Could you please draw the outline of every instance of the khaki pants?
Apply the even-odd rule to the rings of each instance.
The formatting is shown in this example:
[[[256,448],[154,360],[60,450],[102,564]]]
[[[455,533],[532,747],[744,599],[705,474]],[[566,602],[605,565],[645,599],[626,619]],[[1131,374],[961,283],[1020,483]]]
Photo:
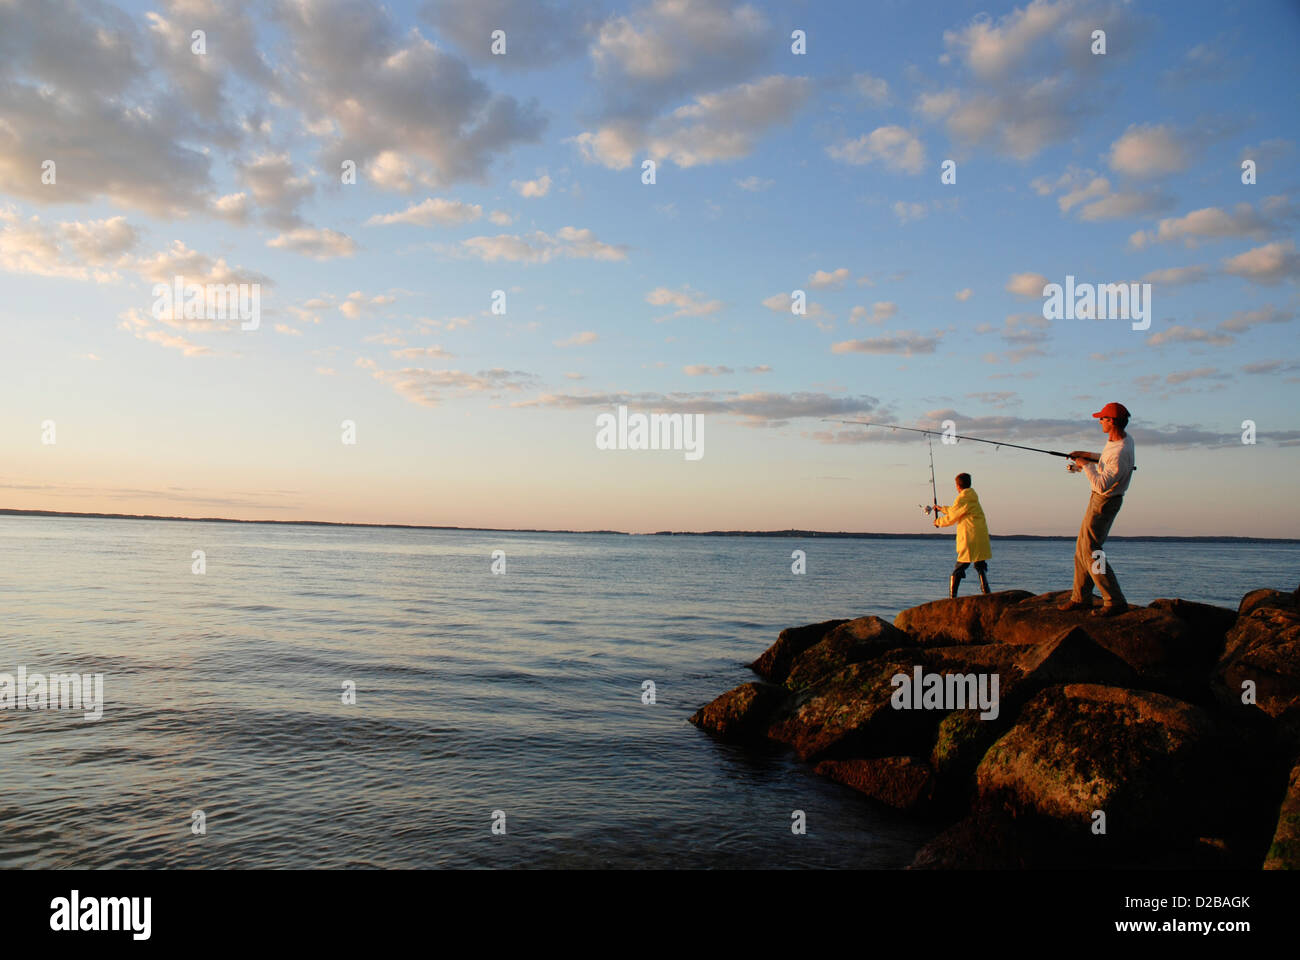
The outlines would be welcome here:
[[[1106,605],[1127,604],[1108,557],[1104,562],[1101,573],[1092,573],[1094,561],[1093,551],[1101,549],[1122,503],[1123,496],[1106,497],[1093,493],[1083,519],[1076,544],[1073,585],[1071,599],[1076,602],[1087,602],[1091,598],[1094,581]]]

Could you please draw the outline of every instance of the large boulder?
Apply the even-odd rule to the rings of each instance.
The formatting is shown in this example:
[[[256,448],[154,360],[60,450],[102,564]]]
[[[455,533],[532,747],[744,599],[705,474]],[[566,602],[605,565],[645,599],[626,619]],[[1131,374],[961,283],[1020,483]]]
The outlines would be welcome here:
[[[831,760],[820,762],[815,769],[816,773],[851,787],[874,799],[897,809],[920,813],[928,809],[934,798],[934,778],[929,765],[922,759],[911,757],[883,757],[879,758],[859,758],[841,761]]]
[[[1237,612],[1227,608],[1175,598],[1153,600],[1148,608],[1164,611],[1181,620],[1192,629],[1197,647],[1215,661],[1222,653],[1226,635],[1237,619]]]
[[[1280,808],[1275,832],[1263,866],[1266,870],[1277,869],[1300,870],[1300,762],[1290,772],[1287,790]]]
[[[689,722],[725,740],[737,742],[762,740],[772,717],[785,701],[787,693],[781,686],[750,682],[737,687],[721,695],[691,716]]]
[[[1093,836],[1094,811],[1105,812],[1107,840],[1127,847],[1240,833],[1244,809],[1249,808],[1250,777],[1226,736],[1207,712],[1196,706],[1156,693],[1092,684],[1053,686],[1036,695],[1021,711],[1016,725],[987,751],[975,774],[981,804],[1002,806],[1013,814],[1055,822],[1069,838]]]
[[[1060,611],[1056,605],[1069,594],[1062,592],[1036,596],[1008,609],[993,627],[990,640],[997,643],[1027,644],[1036,643],[1074,627],[1079,627],[1100,646],[1112,652],[1133,669],[1142,687],[1191,699],[1198,698],[1215,659],[1220,641],[1212,640],[1167,609],[1135,606],[1119,616],[1102,618],[1091,616],[1088,611]]]
[[[1005,645],[974,646],[895,649],[876,659],[851,665],[799,693],[769,731],[770,738],[792,746],[802,759],[912,755],[921,757],[929,753],[936,727],[951,708],[968,706],[966,702],[922,703],[922,690],[915,690],[913,706],[902,708],[894,706],[893,695],[900,688],[891,681],[900,674],[908,678],[909,689],[913,686],[917,667],[923,676],[960,674],[969,679],[964,684],[953,683],[953,693],[969,694],[971,678],[977,684],[970,705],[974,706],[981,674],[984,678],[984,693],[999,695],[987,712],[999,713],[1002,680],[1013,684],[1021,678],[1014,661],[1024,649]],[[997,691],[992,686],[995,674],[999,685]]]
[[[1300,746],[1300,611],[1294,607],[1258,603],[1251,606],[1245,615],[1239,617],[1227,637],[1224,656],[1215,668],[1213,690],[1219,701],[1234,709],[1241,709],[1247,681],[1253,683],[1254,705],[1277,724],[1285,741]]]
[[[795,660],[802,653],[819,642],[833,629],[849,621],[842,619],[835,619],[805,626],[788,628],[781,631],[776,641],[756,660],[748,666],[762,677],[774,683],[784,683]]]
[[[987,749],[1011,727],[1021,706],[1034,695],[1049,686],[1074,682],[1103,684],[1126,687],[1136,682],[1136,672],[1113,654],[1098,645],[1081,628],[1073,627],[1034,646],[1008,645],[989,645],[973,648],[949,648],[953,651],[995,651],[1008,662],[1001,669],[999,688],[1000,709],[997,718],[981,718],[979,710],[954,710],[940,723],[929,761],[945,798],[964,795],[969,781]],[[943,647],[934,653],[946,652]]]
[[[942,646],[985,643],[991,641],[991,629],[1007,609],[1033,596],[1029,591],[1009,590],[929,602],[902,611],[895,618],[894,625],[911,636],[916,643],[923,646]]]
[[[1240,602],[1237,613],[1239,617],[1244,617],[1259,607],[1276,607],[1284,609],[1297,609],[1297,598],[1300,594],[1300,589],[1293,593],[1269,588],[1262,588],[1247,593]]]
[[[801,760],[861,756],[922,755],[934,728],[942,717],[931,710],[896,710],[890,701],[895,688],[890,679],[897,674],[912,672],[913,660],[887,656],[868,662],[851,665],[798,695],[790,707],[768,730],[769,737],[794,749]]]
[[[796,656],[785,681],[787,687],[794,690],[806,688],[847,666],[869,660],[895,649],[912,645],[909,636],[878,616],[867,616],[842,623],[829,631],[820,641]]]

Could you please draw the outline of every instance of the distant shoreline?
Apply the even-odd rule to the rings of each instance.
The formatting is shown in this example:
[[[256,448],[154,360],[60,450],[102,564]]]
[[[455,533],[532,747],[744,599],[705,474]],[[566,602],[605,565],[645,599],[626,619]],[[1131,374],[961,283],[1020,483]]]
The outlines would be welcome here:
[[[734,530],[688,531],[660,531],[649,534],[635,534],[614,530],[587,530],[465,527],[449,525],[379,523],[358,523],[305,520],[256,520],[214,517],[195,517],[31,510],[0,508],[0,516],[9,516],[160,521],[301,526],[506,533],[529,533],[634,536],[749,537],[764,538],[903,539],[923,540],[952,538],[950,534],[934,533],[887,533],[799,530],[746,531]],[[1112,541],[1293,544],[1300,543],[1300,538],[1273,538],[1222,536],[1157,536],[1136,535],[1108,537]],[[1074,535],[993,535],[990,539],[1004,541],[1075,541]]]

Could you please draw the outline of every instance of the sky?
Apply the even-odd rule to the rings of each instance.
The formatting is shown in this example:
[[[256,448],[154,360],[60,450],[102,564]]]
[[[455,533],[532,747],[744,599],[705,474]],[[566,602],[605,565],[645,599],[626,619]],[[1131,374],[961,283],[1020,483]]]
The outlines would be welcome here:
[[[929,450],[923,436],[826,422],[857,418],[1067,450],[1100,450],[1105,440],[1092,414],[1112,400],[1129,407],[1138,466],[1114,534],[1300,537],[1300,351],[1297,347],[1300,198],[1300,5],[1287,2],[733,2],[729,0],[450,0],[382,5],[331,0],[180,0],[144,3],[0,0],[0,507],[238,518],[627,531],[765,529],[928,532]],[[1056,458],[975,443],[932,446],[940,500],[952,499],[954,473],[971,472],[994,534],[1075,534],[1088,488]],[[618,408],[703,418],[703,452],[597,448],[597,417]],[[1045,317],[1044,287],[1067,281],[1149,289],[1149,316]],[[159,303],[177,277],[202,286],[257,285],[258,319]]]

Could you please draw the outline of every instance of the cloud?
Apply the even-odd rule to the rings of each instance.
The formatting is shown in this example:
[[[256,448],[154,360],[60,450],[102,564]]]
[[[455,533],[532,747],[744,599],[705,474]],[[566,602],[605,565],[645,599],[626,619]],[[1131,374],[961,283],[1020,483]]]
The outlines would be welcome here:
[[[1044,342],[1047,338],[1050,322],[1038,314],[1011,314],[1006,316],[1002,328],[996,328],[989,324],[981,324],[975,332],[982,334],[997,332],[1003,341],[1014,344],[1036,344]]]
[[[1252,310],[1239,310],[1234,312],[1229,319],[1219,323],[1219,329],[1237,333],[1246,331],[1256,326],[1291,322],[1295,315],[1293,310],[1284,310],[1272,305]]]
[[[508,226],[513,222],[513,218],[508,212],[497,210],[490,213],[488,217],[489,221],[497,226]]]
[[[1233,341],[1233,337],[1222,334],[1216,334],[1200,328],[1194,328],[1182,325],[1173,325],[1146,338],[1146,343],[1150,346],[1158,346],[1168,343],[1204,343],[1214,345],[1226,345]]]
[[[1276,284],[1285,279],[1300,276],[1300,256],[1296,255],[1294,241],[1288,240],[1264,245],[1223,260],[1224,272],[1257,283],[1268,285]]]
[[[765,364],[743,368],[745,373],[756,374],[764,374],[772,372],[772,367]]]
[[[375,214],[366,221],[366,226],[401,224],[428,226],[435,224],[446,226],[458,225],[474,221],[482,215],[482,206],[440,198],[427,198],[422,202],[408,206],[405,210],[388,214]]]
[[[743,179],[737,179],[733,182],[741,189],[750,192],[761,192],[771,188],[776,181],[768,179],[764,179],[756,175],[752,175]]]
[[[971,79],[966,90],[954,88],[921,94],[916,103],[917,113],[930,121],[943,121],[950,138],[968,148],[988,143],[999,154],[1021,160],[1030,159],[1051,145],[1067,141],[1076,134],[1085,118],[1099,109],[1103,67],[1124,55],[1125,38],[1140,35],[1129,12],[1122,5],[1086,0],[1063,0],[1057,3],[1036,0],[995,20],[982,13],[961,29],[944,31],[945,52],[939,62],[963,66]],[[1089,55],[1091,30],[1105,29],[1108,40],[1107,57]]]
[[[1256,165],[1256,173],[1261,175],[1273,172],[1280,168],[1295,150],[1295,144],[1291,141],[1281,138],[1274,138],[1243,148],[1238,161],[1253,160]]]
[[[1140,231],[1130,236],[1129,245],[1135,249],[1141,249],[1153,243],[1165,243],[1181,241],[1188,247],[1195,247],[1204,239],[1216,239],[1246,237],[1262,240],[1300,220],[1300,211],[1293,206],[1286,196],[1274,196],[1264,199],[1256,210],[1245,202],[1235,205],[1231,211],[1216,207],[1209,207],[1195,210],[1181,217],[1160,219],[1155,231]]]
[[[871,396],[838,396],[814,392],[799,392],[786,394],[765,392],[702,391],[694,392],[656,393],[652,392],[632,393],[546,394],[533,399],[512,403],[513,407],[576,409],[596,407],[612,409],[621,404],[659,412],[673,412],[736,416],[748,425],[758,427],[777,427],[796,419],[847,416],[867,414],[879,406],[880,401]]]
[[[599,6],[595,0],[432,0],[421,5],[420,14],[443,36],[456,45],[461,54],[469,59],[504,70],[532,70],[566,60],[582,53],[589,34],[595,30]],[[495,29],[505,33],[505,53],[497,55],[492,52],[491,39]]]
[[[138,245],[139,232],[121,216],[101,220],[65,221],[50,225],[44,224],[35,215],[24,222],[12,209],[0,208],[0,271],[79,279],[93,279],[105,283],[116,276],[109,268],[129,265],[128,252]]]
[[[288,39],[287,56],[280,59],[279,72],[288,80],[286,95],[302,113],[304,123],[323,141],[320,162],[326,170],[337,171],[344,160],[352,160],[382,187],[408,190],[414,182],[440,188],[460,181],[483,182],[495,157],[539,138],[546,124],[535,102],[522,103],[512,96],[493,92],[472,74],[464,61],[429,41],[416,28],[400,33],[385,7],[343,0],[320,3],[281,3],[276,6],[277,26]]]
[[[855,92],[865,100],[876,106],[884,106],[890,101],[889,85],[884,79],[876,77],[866,73],[858,73],[853,76],[852,83]]]
[[[1009,292],[1017,296],[1028,298],[1040,298],[1044,296],[1043,290],[1048,282],[1047,278],[1043,275],[1035,273],[1020,273],[1011,275],[1005,288]]]
[[[676,291],[664,287],[659,287],[649,292],[645,298],[646,302],[655,306],[672,306],[677,309],[667,317],[656,318],[657,323],[671,318],[689,316],[705,316],[718,312],[725,304],[719,300],[707,300],[704,295],[686,286]]]
[[[1179,134],[1166,125],[1132,124],[1112,145],[1108,160],[1111,169],[1133,177],[1147,177],[1176,173],[1186,169],[1190,162],[1189,151]]]
[[[235,161],[234,166],[239,180],[259,207],[263,208],[264,220],[278,229],[291,229],[302,225],[302,220],[297,211],[299,206],[313,194],[315,188],[308,177],[295,175],[293,163],[288,153],[258,155],[249,163]]]
[[[849,268],[839,268],[830,272],[818,270],[809,277],[808,284],[812,289],[819,289],[840,288],[850,275]]]
[[[897,201],[893,205],[893,212],[901,224],[922,219],[927,213],[926,204]]]
[[[517,391],[532,385],[536,379],[534,375],[523,372],[494,368],[473,374],[456,370],[433,370],[425,368],[404,368],[397,370],[384,370],[373,361],[366,358],[357,358],[356,365],[369,371],[374,378],[391,387],[398,395],[415,404],[423,406],[435,406],[450,395],[459,396],[494,392]]]
[[[906,356],[934,353],[938,345],[940,338],[936,336],[925,336],[914,332],[905,331],[881,337],[843,341],[834,344],[831,349],[832,353],[900,354]]]
[[[921,172],[925,159],[925,149],[920,140],[905,128],[895,125],[880,127],[853,140],[847,140],[828,147],[827,152],[832,159],[853,165],[862,165],[877,162],[889,170],[914,174]]]
[[[1023,418],[1009,415],[971,416],[956,409],[948,408],[928,411],[914,423],[920,428],[942,431],[942,421],[950,419],[960,424],[960,433],[1021,443],[1041,441],[1068,446],[1077,440],[1091,441],[1097,433],[1096,422],[1082,412],[1077,419]],[[1169,425],[1153,428],[1131,424],[1128,429],[1139,446],[1186,447],[1240,444],[1240,433],[1221,434],[1193,425]],[[812,435],[820,442],[828,444],[907,443],[925,442],[914,434],[875,428],[847,426],[837,430]]]
[[[1221,379],[1227,378],[1228,375],[1219,374],[1217,368],[1203,367],[1192,370],[1172,372],[1165,377],[1165,383],[1172,385],[1177,385],[1191,380],[1208,378]]]
[[[423,347],[409,347],[389,351],[395,358],[404,359],[453,359],[455,355],[445,350],[439,345]]]
[[[503,260],[515,262],[545,263],[560,257],[614,261],[626,261],[628,248],[624,245],[612,245],[598,240],[590,229],[581,229],[568,226],[561,228],[554,237],[538,230],[527,236],[503,234],[494,237],[482,236],[470,238],[462,242],[461,247],[470,255],[488,262]]]
[[[1112,188],[1110,180],[1097,174],[1092,170],[1071,166],[1054,182],[1040,177],[1030,184],[1040,196],[1062,190],[1057,202],[1062,215],[1074,210],[1078,219],[1085,222],[1096,222],[1150,215],[1170,208],[1174,202],[1172,197],[1159,190],[1141,192],[1132,190],[1116,192]]]
[[[683,368],[683,372],[690,376],[715,376],[730,375],[734,373],[734,369],[724,366],[688,365]]]
[[[1271,360],[1250,363],[1245,365],[1241,368],[1243,372],[1253,375],[1300,371],[1300,360]]]
[[[1163,286],[1177,286],[1201,282],[1207,278],[1207,269],[1203,266],[1187,266],[1189,267],[1170,268],[1153,271],[1144,275],[1141,281]]]
[[[352,256],[355,252],[355,242],[346,235],[328,228],[300,227],[277,235],[266,243],[268,247],[287,250],[318,260],[324,260]]]
[[[870,323],[878,325],[895,316],[898,311],[897,303],[889,301],[876,301],[869,312],[865,306],[855,306],[850,314],[850,323],[856,323],[864,320]]]
[[[683,169],[744,158],[752,152],[758,139],[772,127],[789,123],[812,94],[812,84],[807,78],[773,75],[714,92],[697,94],[693,103],[678,107],[669,114],[646,121],[625,118],[610,122],[595,131],[584,131],[573,138],[585,159],[612,169],[627,169],[638,155],[644,154],[657,161],[669,160]]]
[[[972,288],[965,288],[954,293],[954,298],[959,302],[965,302],[969,300],[973,294]]]
[[[552,341],[556,347],[563,347],[587,345],[595,342],[599,339],[599,335],[592,331],[583,331],[563,340]]]
[[[541,198],[547,195],[552,185],[552,181],[549,175],[543,175],[537,179],[524,181],[516,180],[511,180],[511,186],[522,198]]]

